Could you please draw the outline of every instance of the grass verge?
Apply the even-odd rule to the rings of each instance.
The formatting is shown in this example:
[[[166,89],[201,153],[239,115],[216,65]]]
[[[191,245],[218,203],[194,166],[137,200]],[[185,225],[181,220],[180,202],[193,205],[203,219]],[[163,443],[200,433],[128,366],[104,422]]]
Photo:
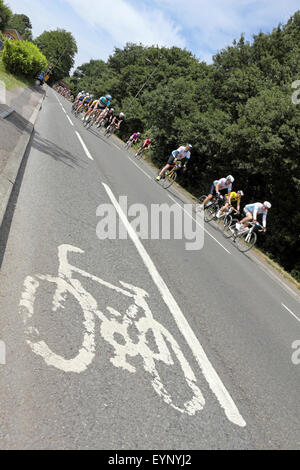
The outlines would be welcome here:
[[[34,84],[34,80],[32,78],[31,80],[27,78],[21,76],[17,77],[10,73],[6,71],[3,63],[1,57],[0,58],[0,81],[3,81],[7,90],[10,90],[18,87],[22,87],[24,88],[30,86]]]

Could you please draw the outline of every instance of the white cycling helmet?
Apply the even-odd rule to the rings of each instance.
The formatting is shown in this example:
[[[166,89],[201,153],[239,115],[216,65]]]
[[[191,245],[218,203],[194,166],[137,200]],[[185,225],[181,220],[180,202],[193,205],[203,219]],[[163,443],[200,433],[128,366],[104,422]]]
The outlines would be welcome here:
[[[122,111],[119,115],[121,117],[125,117],[125,115]]]
[[[266,202],[265,200],[264,205],[267,209],[270,209],[271,207],[271,203],[267,201]]]
[[[192,145],[190,144],[185,145],[191,149],[192,147]]]
[[[228,175],[226,178],[226,180],[229,180],[232,184],[234,181],[234,177],[232,175]]]
[[[244,192],[241,190],[237,191],[237,194],[241,195],[239,196],[244,196]]]

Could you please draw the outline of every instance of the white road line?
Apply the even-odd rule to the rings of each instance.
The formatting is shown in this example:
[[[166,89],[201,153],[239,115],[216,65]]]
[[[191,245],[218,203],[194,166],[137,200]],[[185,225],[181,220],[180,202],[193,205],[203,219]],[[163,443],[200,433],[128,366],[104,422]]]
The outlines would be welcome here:
[[[68,115],[67,116],[67,117],[71,125],[74,127],[74,124]]]
[[[128,233],[143,261],[149,273],[162,296],[164,301],[168,307],[178,327],[191,349],[198,363],[203,374],[229,420],[233,423],[241,427],[246,426],[246,423],[240,413],[227,390],[206,355],[196,336],[191,328],[177,303],[141,242],[138,236],[131,225],[116,199],[110,188],[104,183],[102,183],[107,193]]]
[[[116,143],[111,142],[113,146],[114,146],[119,150],[121,149],[115,144]]]
[[[300,318],[297,317],[286,305],[282,303],[281,305],[293,316],[296,320],[300,322]]]
[[[139,165],[135,162],[127,155],[127,157],[131,163],[135,165],[138,169],[146,175],[148,179],[152,180],[151,176],[149,174],[139,167]]]
[[[218,243],[227,253],[231,255],[231,253],[214,237],[209,233],[205,227],[204,227],[185,210],[174,198],[169,195],[168,195],[170,199],[178,205],[183,211],[199,225],[205,232],[206,233]]]
[[[82,138],[78,132],[76,131],[75,131],[78,138],[86,154],[89,159],[94,160],[86,146]]]

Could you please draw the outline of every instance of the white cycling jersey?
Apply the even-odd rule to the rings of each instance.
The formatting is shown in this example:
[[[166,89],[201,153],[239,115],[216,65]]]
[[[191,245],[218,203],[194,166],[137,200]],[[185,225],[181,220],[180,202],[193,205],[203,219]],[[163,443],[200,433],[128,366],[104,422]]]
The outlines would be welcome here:
[[[252,215],[254,220],[257,220],[257,216],[258,214],[262,214],[263,216],[263,227],[266,228],[266,219],[268,211],[268,209],[267,208],[263,208],[263,204],[258,202],[257,203],[249,204],[245,206],[245,210],[246,212],[250,212]]]

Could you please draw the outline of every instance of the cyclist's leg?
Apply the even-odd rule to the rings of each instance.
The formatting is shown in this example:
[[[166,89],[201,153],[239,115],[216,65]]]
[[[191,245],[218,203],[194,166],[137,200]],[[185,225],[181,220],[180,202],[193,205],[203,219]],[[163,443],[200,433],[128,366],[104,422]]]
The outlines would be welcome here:
[[[210,189],[209,193],[205,200],[203,201],[202,206],[204,208],[208,201],[209,202],[216,194],[215,187],[212,183],[212,185]]]
[[[163,175],[165,172],[166,171],[170,168],[174,161],[174,159],[173,155],[171,155],[168,160],[167,164],[165,166],[161,171],[159,174],[160,177],[163,176]]]
[[[238,223],[236,224],[236,228],[240,230],[246,228],[249,222],[253,220],[253,216],[252,213],[245,209],[244,208],[244,212],[246,216]]]

